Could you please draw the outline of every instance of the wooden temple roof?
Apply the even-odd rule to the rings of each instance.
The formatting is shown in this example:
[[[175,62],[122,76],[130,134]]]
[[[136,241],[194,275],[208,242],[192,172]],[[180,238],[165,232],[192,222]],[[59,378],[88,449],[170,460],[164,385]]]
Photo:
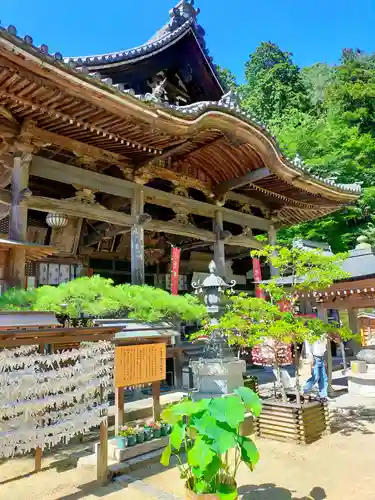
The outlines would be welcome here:
[[[272,212],[276,226],[290,225],[323,216],[357,199],[360,193],[360,186],[339,184],[310,174],[299,159],[292,161],[282,154],[276,140],[264,126],[240,108],[232,92],[215,101],[206,101],[184,106],[170,105],[152,94],[138,95],[106,78],[89,75],[84,67],[77,68],[73,62],[65,63],[60,53],[49,54],[46,44],[36,48],[30,36],[18,37],[14,25],[0,31],[0,137],[14,136],[35,146],[39,146],[40,156],[46,156],[51,149],[68,155],[66,163],[131,180],[138,176],[147,175],[149,169],[155,169],[158,177],[171,180],[184,179],[187,186],[201,190],[208,199],[224,196],[223,201],[228,207],[244,211],[256,206],[264,214]],[[95,158],[95,164],[85,161],[86,157]]]

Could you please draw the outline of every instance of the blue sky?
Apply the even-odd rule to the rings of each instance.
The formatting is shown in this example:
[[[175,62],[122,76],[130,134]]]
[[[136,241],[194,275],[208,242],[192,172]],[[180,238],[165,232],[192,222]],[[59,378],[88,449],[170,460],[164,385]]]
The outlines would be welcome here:
[[[333,64],[337,62],[342,48],[348,47],[359,48],[368,51],[375,51],[375,2],[371,0],[267,0],[260,1],[242,0],[196,0],[196,6],[201,7],[200,23],[206,31],[207,43],[215,62],[232,70],[242,80],[244,62],[260,42],[270,40],[280,45],[281,49],[293,52],[295,62],[303,67],[318,61]],[[32,0],[1,0],[0,19],[3,26],[13,24],[17,27],[19,35],[31,34],[36,44],[47,43],[51,52],[60,51],[65,55],[88,55],[130,48],[146,41],[167,21],[169,10],[178,0],[124,0],[120,2],[101,0]]]

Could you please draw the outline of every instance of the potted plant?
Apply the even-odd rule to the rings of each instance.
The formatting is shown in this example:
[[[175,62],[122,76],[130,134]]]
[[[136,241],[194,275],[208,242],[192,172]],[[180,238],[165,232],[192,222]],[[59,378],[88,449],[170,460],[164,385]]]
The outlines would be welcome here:
[[[278,270],[279,274],[267,283],[260,285],[268,299],[250,297],[244,293],[231,296],[227,311],[220,319],[215,328],[221,328],[226,335],[229,344],[255,346],[252,357],[256,358],[256,349],[260,351],[265,363],[274,367],[278,384],[277,396],[263,401],[263,413],[257,421],[258,433],[263,436],[278,439],[290,439],[300,442],[308,443],[318,439],[329,426],[328,410],[326,402],[320,401],[309,402],[301,399],[298,347],[305,341],[313,343],[324,335],[336,340],[338,336],[345,340],[354,337],[351,332],[336,325],[329,324],[317,318],[306,318],[297,315],[296,307],[299,295],[303,291],[323,290],[336,280],[345,278],[347,274],[339,266],[345,255],[328,256],[316,251],[306,251],[296,248],[265,247],[264,250],[253,252],[253,257],[264,258]],[[294,396],[286,392],[282,379],[282,366],[293,363],[292,346],[294,347],[294,358],[296,377]]]
[[[144,426],[144,439],[145,441],[149,441],[153,439],[153,431],[152,427],[151,427],[146,423]]]
[[[160,438],[161,436],[161,429],[162,427],[161,422],[157,421],[158,422],[154,422],[153,427],[153,432],[154,438]]]
[[[123,426],[122,428],[122,432],[125,437],[126,435],[127,440],[127,444],[129,447],[137,444],[137,439],[136,432],[134,428],[130,426]]]
[[[170,434],[170,433],[172,429],[171,425],[165,422],[161,422],[161,436],[164,437]]]
[[[177,456],[179,462],[180,474],[185,483],[186,499],[234,500],[238,498],[236,475],[241,462],[245,463],[251,471],[259,460],[258,450],[251,439],[240,434],[240,427],[245,418],[245,413],[249,411],[255,416],[259,416],[261,409],[260,398],[248,388],[241,387],[235,390],[235,394],[224,398],[204,399],[196,402],[190,401],[182,402],[165,409],[162,413],[163,420],[172,425],[172,431],[169,438],[169,443],[163,452],[161,462],[164,466],[168,466],[172,454]],[[182,452],[186,454],[184,459]]]
[[[117,435],[115,439],[116,441],[116,445],[118,449],[124,449],[127,447],[128,443],[128,439],[126,433],[127,426],[121,426],[119,432],[118,437]]]
[[[139,444],[144,442],[145,440],[145,431],[143,426],[137,425],[134,430],[135,431],[136,439],[137,443]]]

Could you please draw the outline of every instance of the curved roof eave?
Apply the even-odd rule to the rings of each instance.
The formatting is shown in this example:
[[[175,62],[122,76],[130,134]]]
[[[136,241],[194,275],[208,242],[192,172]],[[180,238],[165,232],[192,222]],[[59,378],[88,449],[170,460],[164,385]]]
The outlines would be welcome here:
[[[142,56],[150,56],[157,52],[170,46],[177,41],[191,29],[194,23],[194,19],[188,19],[184,24],[177,28],[175,30],[164,35],[160,38],[130,49],[108,53],[86,56],[65,57],[64,62],[69,63],[73,62],[80,66],[100,66],[104,64],[129,61],[133,62],[134,58],[136,60]]]
[[[317,186],[321,186],[326,192],[331,191],[344,194],[348,201],[353,201],[357,199],[361,192],[361,187],[357,184],[338,184],[331,180],[325,179],[311,173],[309,168],[303,164],[301,160],[296,161],[284,156],[278,143],[275,136],[272,135],[266,126],[244,111],[237,105],[227,99],[229,92],[219,102],[211,101],[206,101],[184,106],[175,106],[164,104],[163,109],[168,110],[168,112],[194,121],[202,119],[206,116],[211,115],[215,116],[219,114],[229,115],[256,128],[268,142],[267,147],[272,155],[278,160],[269,168],[281,178],[292,183],[295,186],[306,190],[307,185]],[[240,131],[236,128],[237,135]],[[247,134],[243,134],[244,139]]]
[[[218,101],[206,101],[184,106],[175,106],[163,103],[157,103],[147,100],[147,96],[131,94],[128,89],[122,89],[117,85],[112,85],[111,79],[107,78],[100,80],[87,74],[83,70],[74,69],[68,64],[64,63],[61,53],[49,54],[46,44],[39,47],[34,46],[31,37],[27,35],[24,39],[17,37],[15,26],[11,26],[6,29],[0,29],[0,35],[4,40],[3,50],[8,50],[14,55],[20,56],[23,62],[26,56],[30,61],[42,66],[45,71],[49,72],[53,71],[60,82],[62,75],[74,85],[84,85],[87,90],[91,87],[102,94],[101,103],[105,97],[120,104],[126,104],[128,108],[151,115],[153,120],[158,116],[163,120],[166,128],[180,126],[182,134],[195,128],[201,128],[206,121],[210,128],[215,128],[227,132],[234,131],[246,141],[251,143],[256,139],[271,160],[270,170],[283,179],[295,186],[314,193],[308,186],[324,188],[320,193],[341,204],[354,201],[359,197],[361,190],[360,186],[356,184],[337,184],[333,181],[311,174],[307,168],[301,162],[297,163],[284,156],[274,136],[267,130],[266,126],[244,111],[234,102],[232,91],[225,95]]]

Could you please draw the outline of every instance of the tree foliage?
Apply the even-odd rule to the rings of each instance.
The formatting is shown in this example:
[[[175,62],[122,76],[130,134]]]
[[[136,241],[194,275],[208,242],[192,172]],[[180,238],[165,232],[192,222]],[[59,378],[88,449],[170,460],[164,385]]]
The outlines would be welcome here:
[[[223,68],[217,65],[216,70],[218,74],[225,91],[233,90],[237,88],[237,84],[235,75],[228,69],[227,68]]]
[[[315,291],[327,289],[334,281],[347,278],[349,274],[342,270],[341,263],[346,258],[346,254],[338,254],[333,256],[325,255],[319,250],[308,251],[295,248],[266,246],[263,250],[252,251],[252,257],[264,259],[278,270],[278,276],[273,277],[268,283],[260,285],[266,293],[268,300],[250,297],[244,293],[230,297],[230,302],[227,312],[221,317],[218,325],[206,325],[203,331],[206,335],[219,328],[228,340],[228,344],[240,347],[252,347],[263,343],[270,338],[274,341],[272,346],[267,344],[267,348],[273,350],[275,369],[280,372],[281,351],[286,344],[299,344],[305,341],[314,342],[324,335],[332,336],[333,340],[340,337],[344,340],[348,340],[353,337],[351,331],[336,324],[329,324],[317,318],[309,319],[296,315],[296,305],[299,293],[303,290]],[[289,304],[289,311],[281,311],[278,304],[283,301]],[[296,359],[296,384],[299,389],[298,359]],[[286,399],[285,391],[280,387],[284,400]],[[288,278],[287,283],[282,278]]]
[[[242,107],[268,126],[276,136],[283,150],[290,158],[299,153],[312,173],[340,183],[362,183],[363,195],[357,203],[324,218],[284,230],[279,233],[280,242],[290,242],[295,236],[327,242],[334,251],[345,251],[353,247],[356,239],[374,220],[372,216],[375,208],[375,101],[375,54],[367,54],[359,50],[344,49],[338,66],[317,63],[301,70],[295,65],[291,54],[280,49],[277,45],[270,42],[262,42],[250,57],[245,66],[245,83],[239,87]]]
[[[284,114],[290,109],[305,109],[307,100],[306,95],[306,89],[298,67],[293,63],[290,53],[284,52],[276,45],[270,42],[263,42],[249,58],[245,66],[245,72],[246,82],[241,89],[241,93],[243,106],[260,120],[267,123],[271,120],[281,120]]]
[[[82,277],[60,285],[56,287],[50,286],[44,286],[28,291],[12,289],[0,296],[0,310],[19,310],[52,311],[56,314],[73,319],[83,316],[96,317],[127,317],[147,321],[172,320],[183,320],[190,321],[203,318],[207,312],[205,308],[193,295],[174,296],[164,290],[155,288],[149,286],[123,285],[114,286],[113,281],[94,274],[94,277]]]

